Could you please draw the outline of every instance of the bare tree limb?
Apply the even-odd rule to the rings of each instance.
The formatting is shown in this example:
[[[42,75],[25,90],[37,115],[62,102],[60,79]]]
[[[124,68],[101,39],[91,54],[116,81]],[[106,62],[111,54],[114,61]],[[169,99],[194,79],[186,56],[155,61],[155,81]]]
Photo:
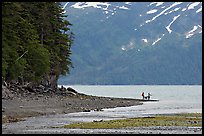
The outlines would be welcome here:
[[[24,53],[25,55],[28,51],[28,50],[25,52],[18,58],[15,60],[17,61],[24,56]]]

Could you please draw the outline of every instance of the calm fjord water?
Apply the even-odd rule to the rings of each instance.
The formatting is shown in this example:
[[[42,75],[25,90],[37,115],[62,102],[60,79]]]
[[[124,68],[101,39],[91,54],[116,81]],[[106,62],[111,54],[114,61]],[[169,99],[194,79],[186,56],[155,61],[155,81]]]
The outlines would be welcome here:
[[[112,114],[118,117],[119,116],[123,117],[127,116],[130,117],[134,117],[137,115],[158,114],[178,113],[189,112],[197,112],[202,113],[202,86],[200,85],[192,85],[194,86],[186,85],[161,85],[157,86],[143,85],[103,85],[98,86],[94,85],[62,85],[65,87],[71,87],[77,91],[85,94],[97,96],[113,97],[122,98],[142,98],[141,96],[141,92],[145,92],[146,96],[148,92],[152,94],[151,99],[157,99],[160,101],[156,102],[145,102],[143,105],[127,107],[122,107],[111,109],[107,109],[103,112],[103,116],[106,112],[108,112],[107,114],[113,113]]]

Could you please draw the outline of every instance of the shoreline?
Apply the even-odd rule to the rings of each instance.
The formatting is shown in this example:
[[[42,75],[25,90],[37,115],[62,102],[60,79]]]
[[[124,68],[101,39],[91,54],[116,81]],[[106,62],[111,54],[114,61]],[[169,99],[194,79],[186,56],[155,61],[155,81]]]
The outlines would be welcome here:
[[[65,93],[64,92],[59,94],[57,93],[45,93],[41,94],[37,93],[25,94],[22,95],[16,94],[10,99],[2,99],[2,133],[7,134],[18,134],[16,133],[22,134],[27,133],[40,134],[44,133],[45,134],[96,134],[148,134],[180,134],[182,133],[187,134],[191,134],[195,133],[199,134],[202,133],[202,127],[194,128],[196,127],[177,126],[179,127],[171,126],[166,127],[164,126],[140,127],[135,127],[116,129],[75,129],[53,128],[53,127],[67,122],[72,123],[80,121],[84,122],[84,119],[88,119],[88,116],[80,116],[80,120],[76,115],[79,112],[85,112],[85,114],[94,111],[94,112],[101,111],[104,109],[120,107],[125,107],[141,105],[149,100],[128,98],[101,97],[99,96],[86,95],[78,92],[72,93],[69,92]],[[107,120],[114,120],[117,118],[111,118]],[[93,118],[91,121],[99,121]],[[74,113],[72,114],[67,116],[68,113]],[[168,115],[176,115],[172,113]],[[168,114],[160,114],[163,116]],[[151,101],[158,101],[156,100],[150,100]],[[38,122],[37,124],[33,122]],[[156,115],[150,115],[155,116]]]
[[[102,97],[95,96],[82,94],[78,93],[74,95],[67,95],[45,94],[33,94],[21,96],[22,95],[17,95],[15,96],[11,99],[2,99],[2,123],[18,122],[19,121],[24,120],[24,118],[31,117],[46,115],[59,114],[64,114],[78,112],[90,112],[91,110],[100,111],[105,108],[112,108],[121,107],[134,106],[141,105],[147,100],[138,99],[124,98]]]
[[[94,121],[96,120],[89,121],[85,121],[86,118],[90,120],[88,116],[80,116],[80,119],[76,118],[79,117],[74,114],[68,116],[66,115],[62,115],[56,114],[58,115],[47,116],[43,116],[35,118],[30,118],[22,122],[19,122],[2,124],[2,134],[202,134],[202,123],[201,121],[201,126],[173,126],[175,125],[169,126],[159,126],[155,125],[152,126],[150,121],[150,126],[132,126],[128,125],[127,127],[117,128],[112,128],[112,127],[104,129],[104,128],[71,128],[63,128],[64,125],[73,124],[81,122],[80,124],[99,123],[103,123],[108,121],[113,122],[117,121],[118,119],[114,119],[114,118],[106,120],[100,121]],[[183,116],[180,114],[171,114],[167,115],[162,115],[159,117],[170,116],[178,116],[176,117]],[[147,119],[151,119],[157,116],[158,115],[154,115],[150,117],[139,117],[139,118],[147,120]],[[189,117],[195,118],[197,115],[189,113],[187,113]],[[125,118],[123,119],[119,119],[119,120],[123,121],[124,120],[133,120],[137,118]],[[202,121],[202,116],[198,115],[201,119]],[[177,122],[171,122],[174,124]],[[193,120],[191,122],[195,123]],[[189,122],[188,120],[185,122]],[[132,122],[128,122],[128,124],[130,123]],[[71,118],[74,117],[75,119]]]

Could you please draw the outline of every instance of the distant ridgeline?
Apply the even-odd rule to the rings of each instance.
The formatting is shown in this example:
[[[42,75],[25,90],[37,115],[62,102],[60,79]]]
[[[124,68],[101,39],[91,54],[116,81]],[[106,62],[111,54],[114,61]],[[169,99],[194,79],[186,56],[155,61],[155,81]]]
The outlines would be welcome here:
[[[63,13],[64,11],[60,3],[56,2],[2,2],[2,79],[7,83],[11,82],[26,83],[30,82],[37,84],[42,84],[53,88],[57,88],[57,82],[59,75],[69,73],[69,69],[72,65],[70,57],[71,51],[70,49],[73,42],[73,34],[70,30],[71,23],[63,18],[67,17]]]
[[[74,53],[71,57],[74,65],[74,69],[70,69],[70,75],[59,77],[59,84],[134,84],[149,84],[153,85],[164,84],[187,84],[202,84],[202,2],[92,2],[63,2],[62,4],[69,15],[67,19],[71,21],[74,24],[72,29],[76,35],[72,50]]]

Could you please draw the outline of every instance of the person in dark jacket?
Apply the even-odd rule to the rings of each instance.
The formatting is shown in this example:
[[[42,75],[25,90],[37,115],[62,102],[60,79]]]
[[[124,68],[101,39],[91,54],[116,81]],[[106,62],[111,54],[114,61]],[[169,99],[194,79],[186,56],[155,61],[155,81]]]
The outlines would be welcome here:
[[[149,92],[147,97],[149,101],[151,94]]]
[[[144,100],[144,92],[142,92],[141,95],[143,98]]]

